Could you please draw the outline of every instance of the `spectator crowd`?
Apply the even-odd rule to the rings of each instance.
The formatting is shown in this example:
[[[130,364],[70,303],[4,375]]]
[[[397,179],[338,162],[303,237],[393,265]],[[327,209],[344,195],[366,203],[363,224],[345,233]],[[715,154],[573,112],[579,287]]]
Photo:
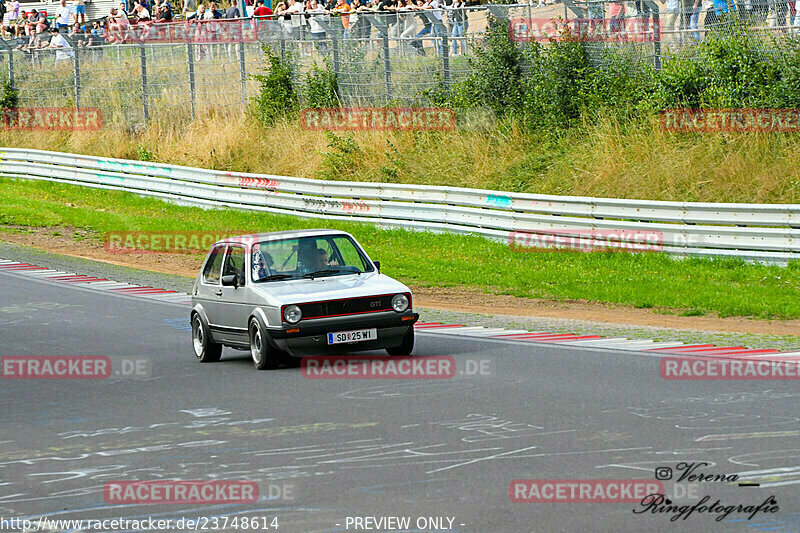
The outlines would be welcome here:
[[[469,12],[465,8],[480,4],[479,0],[283,0],[273,7],[271,0],[243,0],[227,0],[229,6],[223,10],[216,2],[205,3],[194,0],[182,0],[182,4],[174,6],[170,0],[125,0],[111,9],[105,17],[87,22],[85,0],[60,0],[53,12],[34,9],[26,12],[21,7],[19,0],[0,1],[0,32],[5,40],[18,40],[17,49],[27,51],[45,48],[63,48],[59,55],[66,58],[73,57],[73,48],[144,41],[150,38],[156,40],[162,25],[180,21],[193,29],[193,33],[211,35],[207,40],[212,41],[219,33],[212,21],[239,23],[256,20],[256,24],[270,32],[283,32],[288,38],[319,43],[322,48],[329,32],[334,32],[339,39],[358,39],[368,41],[386,32],[391,40],[399,40],[406,50],[425,53],[421,38],[447,35],[452,38],[452,54],[466,54],[465,36],[469,26]]]
[[[65,59],[73,56],[72,48],[76,48],[164,39],[164,29],[180,21],[180,26],[191,28],[192,40],[231,41],[241,37],[244,25],[257,31],[279,32],[291,39],[317,43],[324,50],[331,33],[341,39],[358,39],[367,43],[386,34],[406,51],[425,54],[422,38],[449,36],[452,55],[466,54],[466,37],[470,22],[470,7],[480,4],[480,0],[281,0],[273,7],[272,0],[224,0],[230,4],[223,8],[218,3],[193,0],[124,0],[101,19],[87,21],[85,0],[60,0],[52,12],[34,9],[23,11],[19,0],[0,0],[0,32],[5,40],[18,40],[16,48],[27,51],[44,48],[62,48],[58,55]],[[660,8],[660,29],[665,42],[689,39],[701,40],[703,28],[723,20],[732,11],[748,19],[774,27],[800,26],[800,0],[666,0]],[[586,0],[588,18],[623,22],[650,17],[652,4],[644,0],[618,1]],[[548,0],[526,0],[537,8],[544,6]],[[438,52],[442,53],[442,41],[437,39]]]

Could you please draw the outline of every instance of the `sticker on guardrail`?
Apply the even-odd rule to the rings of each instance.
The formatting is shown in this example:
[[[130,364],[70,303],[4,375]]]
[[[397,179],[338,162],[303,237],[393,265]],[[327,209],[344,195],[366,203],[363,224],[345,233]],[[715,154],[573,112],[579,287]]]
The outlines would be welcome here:
[[[665,131],[672,132],[795,132],[800,131],[800,109],[758,109],[732,108],[730,109],[670,109],[662,111],[660,117],[661,128]]]
[[[370,211],[370,206],[363,201],[347,201],[311,198],[303,198],[304,208],[311,210],[324,212],[335,211],[340,211],[346,213],[357,213]]]
[[[454,109],[429,107],[423,108],[394,108],[354,107],[352,108],[311,108],[302,110],[300,118],[301,126],[305,129],[315,131],[431,131],[453,130],[456,126],[456,117]]]
[[[501,195],[488,195],[486,199],[486,203],[493,206],[500,207],[513,207],[514,203],[513,199],[507,196]]]
[[[34,107],[30,108],[8,108],[0,111],[0,130],[46,131],[96,131],[102,128],[103,120],[102,110],[95,108],[67,108],[45,107]]]

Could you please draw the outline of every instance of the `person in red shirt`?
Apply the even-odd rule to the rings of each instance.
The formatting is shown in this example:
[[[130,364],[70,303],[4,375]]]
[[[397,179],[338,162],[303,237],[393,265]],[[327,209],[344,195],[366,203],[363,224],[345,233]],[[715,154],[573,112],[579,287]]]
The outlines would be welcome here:
[[[258,6],[253,12],[254,17],[262,18],[274,14],[270,7],[265,7],[264,0],[258,0]]]

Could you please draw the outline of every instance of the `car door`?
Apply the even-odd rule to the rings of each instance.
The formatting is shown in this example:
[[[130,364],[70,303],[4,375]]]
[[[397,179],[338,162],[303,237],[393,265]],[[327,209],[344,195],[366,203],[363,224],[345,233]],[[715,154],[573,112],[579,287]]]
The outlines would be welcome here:
[[[212,334],[216,340],[220,340],[219,335],[216,329],[220,322],[220,311],[219,302],[222,295],[221,278],[222,267],[225,255],[226,245],[220,244],[213,247],[205,263],[198,287],[196,297],[203,307],[205,311]]]
[[[219,301],[219,323],[220,331],[226,342],[241,344],[248,344],[247,329],[247,319],[249,318],[250,310],[246,303],[247,278],[246,273],[245,246],[238,244],[231,244],[227,249],[222,269],[222,276],[235,274],[239,280],[239,286],[220,286],[221,294]]]

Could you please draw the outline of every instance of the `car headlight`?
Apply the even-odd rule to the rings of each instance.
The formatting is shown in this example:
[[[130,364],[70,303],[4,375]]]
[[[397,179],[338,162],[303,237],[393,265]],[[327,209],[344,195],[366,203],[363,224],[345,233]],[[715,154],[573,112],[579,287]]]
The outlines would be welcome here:
[[[409,301],[408,297],[404,294],[396,294],[391,301],[392,308],[397,312],[403,312],[408,309],[409,305]]]
[[[302,313],[300,308],[296,305],[289,305],[284,308],[283,316],[286,322],[291,324],[295,324],[300,321],[302,317]]]

